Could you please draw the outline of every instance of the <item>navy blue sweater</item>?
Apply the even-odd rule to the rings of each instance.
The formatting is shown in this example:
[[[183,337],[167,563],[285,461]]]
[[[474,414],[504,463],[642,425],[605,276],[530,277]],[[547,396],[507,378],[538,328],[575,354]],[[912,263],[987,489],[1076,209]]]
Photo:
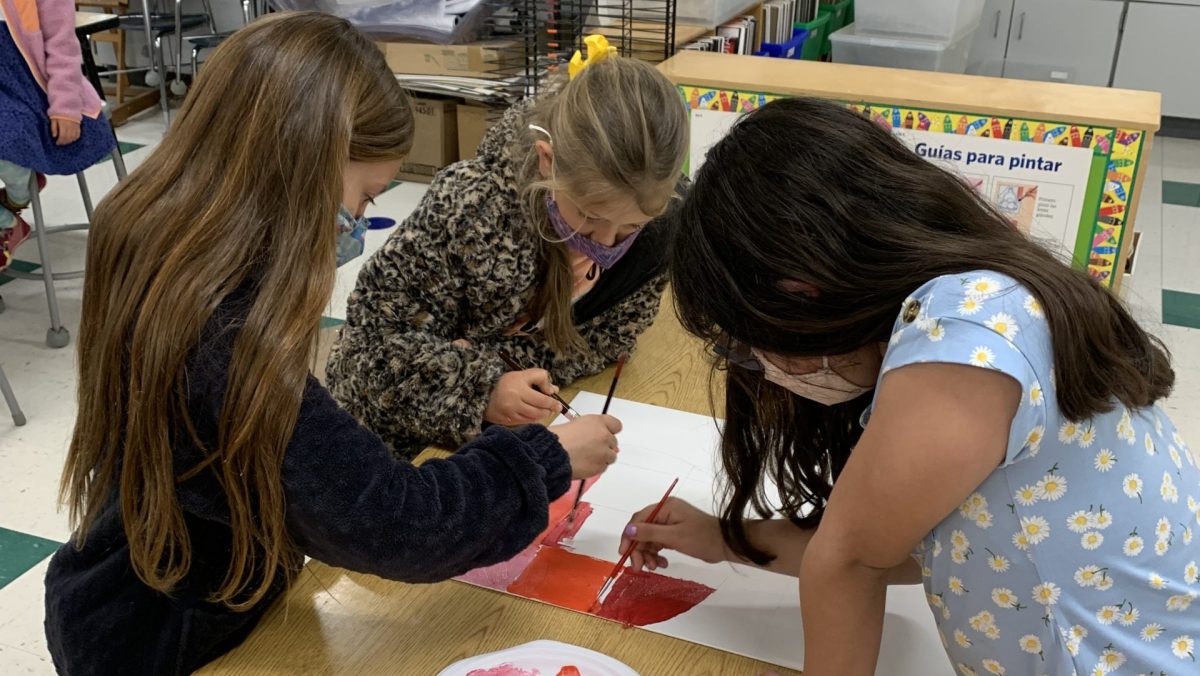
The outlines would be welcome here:
[[[570,462],[554,435],[538,425],[515,430],[493,427],[447,459],[430,461],[419,467],[394,459],[380,439],[339,408],[317,380],[310,377],[282,469],[288,531],[302,553],[332,565],[406,582],[435,582],[512,557],[530,543],[547,525],[549,502],[566,492],[570,484]],[[67,676],[114,674],[186,674],[221,655],[241,643],[285,587],[280,579],[265,599],[249,612],[235,613],[205,600],[220,584],[227,569],[231,535],[227,502],[214,476],[206,470],[177,487],[194,553],[189,575],[170,596],[149,589],[134,573],[115,491],[80,549],[68,542],[53,556],[46,579],[46,634],[56,669]],[[189,408],[202,442],[214,449],[237,321],[220,310],[189,361]],[[202,452],[183,439],[173,449],[177,475],[198,464]]]

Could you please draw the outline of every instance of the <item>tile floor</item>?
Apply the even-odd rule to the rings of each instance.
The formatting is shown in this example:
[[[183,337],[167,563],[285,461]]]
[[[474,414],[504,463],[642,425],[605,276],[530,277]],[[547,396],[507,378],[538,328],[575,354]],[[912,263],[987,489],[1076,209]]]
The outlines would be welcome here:
[[[57,351],[44,344],[48,320],[42,283],[0,278],[0,294],[8,308],[0,317],[0,359],[28,417],[28,424],[17,429],[0,410],[0,672],[7,674],[53,674],[42,635],[42,582],[48,554],[69,536],[66,516],[56,508],[58,479],[76,411],[73,399],[75,345]],[[1142,237],[1134,275],[1128,281],[1126,296],[1139,321],[1163,338],[1174,353],[1179,386],[1166,406],[1187,437],[1200,440],[1200,273],[1200,142],[1160,138],[1151,155],[1137,225]],[[136,168],[162,136],[162,121],[151,113],[122,127],[118,132],[130,170]],[[50,222],[77,222],[85,215],[74,179],[53,177],[42,196]],[[372,213],[401,220],[414,208],[426,186],[400,182],[379,198]],[[324,325],[336,326],[344,316],[346,300],[365,256],[341,269]],[[57,270],[81,265],[85,240],[83,233],[57,235],[50,249]],[[65,326],[75,333],[80,311],[81,281],[58,283],[57,288]],[[110,163],[103,163],[87,171],[88,182],[97,201],[116,180]],[[372,231],[367,233],[367,254],[378,248],[391,231]],[[37,260],[36,244],[30,242],[17,258]]]

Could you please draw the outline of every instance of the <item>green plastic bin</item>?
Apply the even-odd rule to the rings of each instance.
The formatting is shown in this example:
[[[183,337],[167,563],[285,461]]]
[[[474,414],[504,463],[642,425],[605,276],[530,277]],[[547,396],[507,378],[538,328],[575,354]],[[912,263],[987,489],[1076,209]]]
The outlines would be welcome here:
[[[825,44],[828,40],[829,32],[830,14],[821,14],[814,20],[807,22],[798,22],[792,25],[794,29],[806,29],[809,34],[803,45],[801,58],[805,60],[820,61]]]
[[[830,17],[820,54],[823,58],[831,53],[831,41],[829,36],[850,23],[849,18],[853,10],[853,0],[843,0],[839,2],[827,4],[821,4],[818,9],[819,16],[824,15]]]

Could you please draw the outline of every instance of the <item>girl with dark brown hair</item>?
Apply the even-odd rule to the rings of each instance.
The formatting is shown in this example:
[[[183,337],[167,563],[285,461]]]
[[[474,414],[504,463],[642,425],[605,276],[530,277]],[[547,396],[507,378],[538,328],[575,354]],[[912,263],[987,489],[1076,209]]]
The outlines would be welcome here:
[[[742,119],[710,152],[680,213],[671,256],[672,283],[683,325],[713,347],[726,387],[722,453],[727,485],[721,517],[710,516],[680,501],[670,501],[653,524],[637,513],[625,534],[639,542],[633,565],[657,568],[667,548],[705,560],[744,562],[799,577],[806,676],[875,674],[888,583],[923,583],[951,662],[960,674],[1182,673],[1194,669],[1195,610],[1188,610],[1200,593],[1194,532],[1200,525],[1200,470],[1166,414],[1154,405],[1170,393],[1175,378],[1167,351],[1137,324],[1115,296],[1017,231],[960,179],[913,154],[886,130],[837,103],[793,98],[772,103]],[[766,477],[778,487],[778,496],[767,493]]]

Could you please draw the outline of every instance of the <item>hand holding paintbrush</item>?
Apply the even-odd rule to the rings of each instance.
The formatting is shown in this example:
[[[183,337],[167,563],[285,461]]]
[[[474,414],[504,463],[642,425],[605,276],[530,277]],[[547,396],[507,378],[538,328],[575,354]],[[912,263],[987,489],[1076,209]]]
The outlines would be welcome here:
[[[628,359],[628,354],[622,354],[618,359],[613,378],[608,391],[601,415],[607,415],[610,406],[614,396],[617,384],[624,366]],[[568,516],[567,521],[569,525],[573,526],[575,521],[578,510],[585,488],[585,482],[581,479],[576,493],[571,511]]]

